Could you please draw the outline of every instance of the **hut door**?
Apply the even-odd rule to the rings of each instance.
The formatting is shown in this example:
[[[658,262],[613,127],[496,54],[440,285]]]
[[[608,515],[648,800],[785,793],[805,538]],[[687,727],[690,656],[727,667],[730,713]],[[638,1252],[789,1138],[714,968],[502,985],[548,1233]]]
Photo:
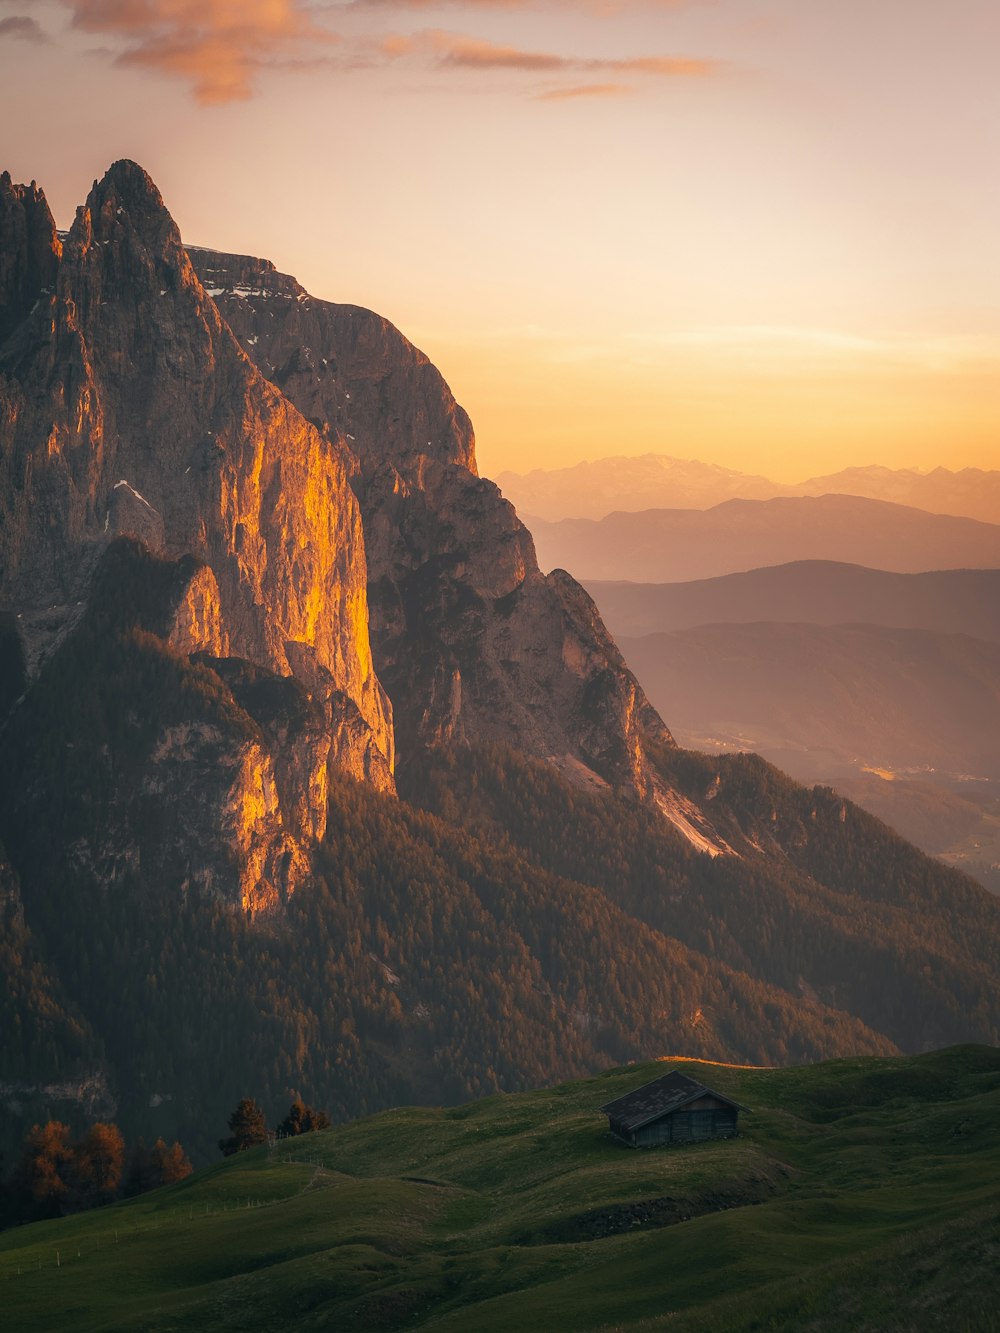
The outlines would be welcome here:
[[[691,1112],[691,1137],[696,1140],[713,1137],[713,1124],[714,1114],[712,1110],[697,1110]]]

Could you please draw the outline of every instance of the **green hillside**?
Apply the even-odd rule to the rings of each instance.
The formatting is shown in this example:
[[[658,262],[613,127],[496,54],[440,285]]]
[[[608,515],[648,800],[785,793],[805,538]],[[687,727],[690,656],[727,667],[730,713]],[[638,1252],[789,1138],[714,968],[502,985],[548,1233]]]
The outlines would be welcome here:
[[[919,1057],[851,1059],[783,1070],[679,1062],[675,1065],[749,1106],[739,1139],[634,1153],[609,1138],[599,1105],[664,1072],[664,1063],[636,1065],[547,1090],[499,1096],[452,1109],[403,1108],[228,1159],[164,1190],[113,1207],[0,1234],[0,1280],[6,1327],[12,1330],[389,1329],[576,1332],[586,1330],[942,1329],[968,1331],[996,1328],[996,1276],[1000,1237],[1000,1049],[965,1046]]]

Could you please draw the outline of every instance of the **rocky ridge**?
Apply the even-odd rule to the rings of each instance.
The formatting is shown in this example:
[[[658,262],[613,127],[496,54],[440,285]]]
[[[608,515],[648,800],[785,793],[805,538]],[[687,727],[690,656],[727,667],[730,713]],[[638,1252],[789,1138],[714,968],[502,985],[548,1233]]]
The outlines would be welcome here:
[[[251,912],[272,908],[301,883],[325,828],[328,776],[344,771],[380,789],[393,789],[396,752],[413,776],[427,747],[499,741],[554,763],[581,785],[617,786],[649,797],[658,785],[643,751],[646,738],[671,743],[583,590],[564,573],[540,574],[530,536],[493,484],[477,475],[473,429],[436,368],[389,323],[371,311],[316,300],[266,261],[185,247],[154,185],[138,165],[122,160],[95,184],[68,233],[58,234],[42,190],[0,181],[0,598],[30,682],[79,655],[95,624],[111,615],[114,635],[149,634],[179,659],[214,674],[240,720],[235,729],[179,715],[143,740],[142,792],[186,813],[184,825],[158,819],[156,846],[143,834],[113,754],[107,781],[113,818],[73,854],[98,877],[143,865],[143,875],[209,890]],[[153,580],[156,601],[127,623],[112,616],[116,577]]]

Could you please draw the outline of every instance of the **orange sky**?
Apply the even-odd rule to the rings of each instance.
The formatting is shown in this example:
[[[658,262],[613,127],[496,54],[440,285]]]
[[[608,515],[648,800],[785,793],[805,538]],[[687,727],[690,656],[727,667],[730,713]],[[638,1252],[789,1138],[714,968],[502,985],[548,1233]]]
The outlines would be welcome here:
[[[1000,80],[1000,7],[995,0],[670,0],[366,0],[307,4],[289,0],[0,0],[0,166],[43,185],[63,226],[95,177],[116,157],[133,156],[152,173],[189,242],[268,255],[320,296],[370,305],[390,317],[436,361],[475,421],[483,472],[562,465],[607,454],[666,452],[793,480],[853,464],[1000,466]]]

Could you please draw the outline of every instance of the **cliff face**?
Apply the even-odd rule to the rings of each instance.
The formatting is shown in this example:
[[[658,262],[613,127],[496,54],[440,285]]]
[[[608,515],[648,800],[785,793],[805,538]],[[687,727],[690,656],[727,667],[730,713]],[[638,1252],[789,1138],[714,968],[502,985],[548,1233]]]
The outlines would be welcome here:
[[[362,509],[368,558],[372,642],[377,671],[392,700],[399,759],[405,767],[427,746],[497,740],[558,764],[581,782],[621,784],[644,793],[654,786],[643,753],[644,738],[670,743],[670,735],[632,677],[587,594],[565,573],[540,574],[530,535],[494,484],[477,476],[472,428],[435,367],[388,322],[361,308],[316,300],[266,261],[192,249],[194,265],[245,351],[310,420],[331,437],[342,436],[356,460],[353,481]]]
[[[435,367],[388,322],[367,310],[318,301],[263,260],[186,249],[153,183],[135,163],[119,162],[93,188],[61,244],[42,191],[0,178],[0,606],[7,617],[0,685],[25,769],[9,818],[31,820],[30,802],[43,803],[47,780],[23,728],[76,660],[80,689],[107,701],[134,688],[128,673],[169,682],[132,707],[142,723],[122,737],[109,717],[99,735],[76,735],[70,716],[64,744],[91,755],[92,782],[77,774],[86,818],[66,833],[73,858],[52,863],[54,873],[84,873],[104,885],[129,875],[182,892],[194,887],[254,913],[283,902],[308,873],[326,829],[329,777],[342,771],[382,790],[392,789],[396,740],[413,782],[430,747],[501,742],[558,765],[578,783],[655,792],[643,743],[670,741],[581,588],[565,574],[541,575],[528,532],[492,483],[477,476],[472,426]],[[145,591],[124,621],[111,615],[116,582]],[[117,646],[97,674],[81,645],[96,653],[98,622]]]
[[[388,766],[393,745],[388,707],[373,669],[367,632],[366,570],[361,520],[338,438],[321,435],[245,357],[192,269],[174,225],[151,181],[135,164],[120,162],[95,186],[66,239],[51,294],[41,289],[34,307],[0,347],[0,597],[31,623],[39,608],[68,607],[81,600],[95,559],[109,538],[129,532],[173,557],[190,552],[212,568],[229,651],[285,674],[290,642],[332,673],[369,727]],[[42,196],[33,197],[31,214],[10,190],[0,195],[7,230],[56,236]],[[25,291],[34,283],[31,255],[46,250],[37,238],[14,253],[18,274],[6,276],[7,291]]]
[[[296,679],[226,655],[217,589],[211,569],[188,555],[174,562],[153,556],[135,540],[122,539],[111,544],[97,563],[87,604],[77,622],[41,666],[38,678],[4,728],[5,753],[18,774],[0,802],[0,818],[17,853],[68,884],[80,879],[113,892],[128,884],[133,892],[178,901],[191,891],[256,915],[284,903],[310,871],[310,852],[325,834],[332,735],[330,711]]]
[[[51,293],[55,284],[61,248],[44,194],[33,182],[28,186],[13,184],[8,172],[0,173],[0,344],[29,313],[41,297]]]

